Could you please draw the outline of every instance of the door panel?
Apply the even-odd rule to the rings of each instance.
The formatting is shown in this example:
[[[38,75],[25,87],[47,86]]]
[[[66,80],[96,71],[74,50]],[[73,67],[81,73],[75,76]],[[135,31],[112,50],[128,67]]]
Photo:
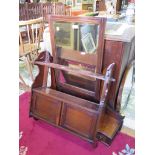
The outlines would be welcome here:
[[[85,137],[92,139],[94,134],[96,123],[97,116],[96,113],[91,112],[88,110],[84,109],[81,107],[73,105],[70,105],[66,103],[65,102],[62,111],[61,122],[61,126],[62,126],[75,132]]]
[[[35,104],[33,109],[34,113],[35,114],[44,119],[52,123],[57,124],[59,123],[60,112],[61,108],[61,102],[49,97],[47,97],[43,95],[36,95],[34,104]]]

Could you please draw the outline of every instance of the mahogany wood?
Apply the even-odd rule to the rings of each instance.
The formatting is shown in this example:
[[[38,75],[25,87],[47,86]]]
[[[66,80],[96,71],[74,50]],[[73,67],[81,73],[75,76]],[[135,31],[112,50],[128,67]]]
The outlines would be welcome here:
[[[37,64],[46,66],[54,68],[65,71],[71,72],[73,74],[77,74],[81,76],[87,76],[93,78],[95,78],[101,80],[105,80],[105,76],[101,74],[95,73],[89,71],[76,69],[74,68],[70,68],[70,67],[58,64],[46,62],[43,62],[35,61],[34,64]],[[108,79],[111,81],[115,81],[115,79],[111,78],[112,79]]]
[[[74,50],[68,49],[64,49],[63,47],[60,51],[61,53],[60,55],[62,59],[67,59],[73,61],[75,61],[81,63],[86,63],[87,61],[87,64],[92,65],[94,65],[95,66],[97,62],[96,63],[97,59],[97,55],[95,54],[85,54],[84,56],[79,52]]]
[[[120,130],[122,126],[124,117],[122,116],[110,107],[108,105],[107,108],[106,107],[104,115],[101,115],[101,122],[100,120],[97,134],[97,138],[102,142],[107,145],[110,145],[112,141]]]
[[[48,52],[44,52],[40,54],[35,63],[38,65],[39,69],[39,73],[34,82],[32,86],[32,93],[30,111],[30,116],[32,116],[36,118],[44,120],[47,122],[77,135],[84,139],[85,139],[94,144],[94,146],[97,146],[97,141],[98,141],[97,137],[99,124],[101,123],[102,119],[100,119],[104,116],[104,112],[106,108],[106,104],[107,100],[105,99],[107,96],[111,81],[114,67],[114,64],[111,64],[106,70],[105,78],[100,79],[105,81],[103,87],[101,98],[101,101],[98,103],[83,99],[82,98],[71,95],[70,94],[58,91],[57,88],[51,89],[51,87],[48,88],[44,85],[43,84],[44,78],[47,78],[47,75],[45,73],[46,67],[53,68],[53,67],[58,68],[53,65],[48,65],[50,64],[54,64],[55,63],[50,63],[53,61],[51,56],[50,56]],[[49,64],[46,66],[42,63],[40,62],[45,62]],[[84,74],[87,76],[91,76],[91,73],[90,75],[86,73]],[[59,70],[62,67],[62,64],[61,67],[58,67]]]
[[[72,133],[92,143],[96,144],[98,140],[110,145],[117,133],[121,128],[123,121],[123,117],[120,116],[116,101],[121,80],[125,69],[130,60],[133,60],[134,56],[132,48],[130,43],[126,43],[118,41],[105,40],[104,44],[100,44],[102,54],[100,56],[102,59],[100,63],[100,72],[93,73],[86,71],[81,71],[67,67],[68,63],[63,63],[67,66],[63,66],[57,63],[56,59],[56,54],[53,52],[54,60],[47,52],[43,52],[35,63],[39,68],[39,73],[34,82],[32,87],[32,91],[31,108],[34,104],[33,101],[35,96],[39,96],[39,101],[36,100],[37,104],[40,109],[35,110],[39,113],[38,115],[30,109],[30,115],[36,117],[67,131]],[[104,82],[100,83],[100,89],[96,89],[99,94],[99,100],[93,100],[91,96],[95,95],[93,91],[87,90],[81,90],[77,87],[72,85],[72,83],[61,83],[61,85],[57,85],[56,78],[57,78],[56,71],[60,70],[65,73],[66,72],[72,72],[68,78],[64,76],[65,80],[69,80],[69,78],[74,78],[73,82],[78,84],[79,81],[76,79],[78,75],[97,79]],[[76,22],[85,23],[92,23],[93,19],[95,19],[95,23],[99,25],[100,20],[96,18],[67,17],[53,16],[55,21],[68,21],[73,22],[77,18]],[[46,87],[47,73],[47,68],[51,69],[51,79],[52,83],[49,88]],[[52,112],[56,108],[57,113],[53,116],[50,116],[47,106],[49,106]],[[64,59],[71,58],[76,58],[66,54],[62,55]],[[51,23],[50,30],[51,34],[55,33]],[[55,42],[54,35],[51,38],[52,46]],[[43,104],[43,100],[45,100],[44,104],[46,104],[45,108],[46,109],[42,108]],[[83,124],[82,120],[86,121],[87,125]],[[57,50],[54,45],[52,48],[56,51]],[[48,20],[51,21],[50,17],[48,15]],[[112,79],[115,79],[115,82],[112,82]],[[49,103],[48,99],[53,103]],[[86,83],[85,80],[81,82]],[[100,33],[104,35],[102,31]],[[114,64],[115,62],[115,70],[114,68]],[[79,56],[79,61],[81,59]],[[89,83],[85,84],[88,85]],[[85,96],[84,98],[83,93]]]
[[[115,83],[111,83],[110,92],[108,95],[108,99],[107,97],[109,103],[114,110],[116,110],[117,104],[117,99],[118,91],[122,76],[125,69],[129,62],[129,59],[131,62],[134,58],[134,39],[130,41],[132,42],[127,43],[129,42],[115,41],[109,40],[105,40],[105,44],[104,51],[105,49],[103,60],[103,68],[105,68],[110,65],[110,64],[114,62],[115,64],[115,68],[116,68],[114,72],[113,76],[116,81]]]
[[[55,98],[42,96],[40,94],[36,93],[34,93],[33,100],[33,107],[32,105],[31,110],[34,114],[39,116],[48,121],[58,125],[59,124],[59,120],[61,108],[61,102],[57,100],[53,99]]]
[[[110,145],[117,133],[121,128],[123,121],[123,117],[119,113],[119,108],[116,113],[117,102],[116,104],[118,91],[123,74],[126,67],[130,60],[132,60],[134,55],[130,43],[125,43],[120,41],[104,40],[99,45],[101,49],[97,54],[97,59],[96,63],[98,63],[98,71],[94,73],[87,71],[72,69],[68,67],[68,62],[64,61],[64,63],[57,64],[56,56],[56,52],[53,52],[53,59],[48,52],[41,53],[35,63],[39,69],[39,73],[34,82],[32,86],[32,93],[30,115],[37,118],[41,119],[60,128],[72,133],[96,145],[98,140],[107,144]],[[54,19],[54,21],[74,22],[85,23],[90,23],[94,22],[96,24],[102,25],[104,21],[98,18],[78,17],[48,16],[48,19],[51,24],[50,26],[51,40],[52,45],[55,45],[54,30],[51,20]],[[95,92],[91,91],[86,88],[82,90],[78,86],[78,77],[80,76],[98,79],[100,87],[96,87],[96,91],[98,91],[99,96],[98,100],[93,100],[95,99],[91,97],[96,95]],[[73,76],[72,82],[77,83],[77,85],[72,85],[72,83],[61,83],[61,85],[57,85],[57,77],[56,73],[58,70],[64,73],[72,72],[68,77],[64,74],[64,79],[69,81]],[[48,89],[46,85],[47,79],[47,70],[50,69],[52,84]],[[63,52],[62,57],[65,59],[69,58],[75,60],[75,56],[70,56]],[[57,51],[56,46],[52,46],[52,51],[56,51]],[[88,85],[91,83],[88,83],[83,80],[81,83]],[[100,32],[104,37],[104,28]],[[84,60],[81,60],[80,56],[77,56],[78,60],[84,62]],[[33,106],[37,105],[38,109]],[[101,35],[100,39],[103,39]],[[115,69],[114,66],[114,62],[115,64]],[[86,122],[85,124],[82,122]],[[36,96],[38,99],[37,101]],[[52,113],[51,115],[50,110]]]
[[[78,105],[69,105],[68,103],[64,103],[63,105],[62,112],[61,126],[62,126],[78,133],[81,135],[90,139],[93,139],[93,137],[95,129],[97,117],[97,112],[92,110],[86,110],[82,107],[76,106]]]
[[[92,57],[93,59],[93,63],[97,62],[96,63],[96,73],[101,73],[102,71],[102,63],[104,52],[104,36],[105,24],[106,20],[105,18],[89,17],[81,17],[63,16],[56,16],[48,15],[49,28],[50,30],[52,52],[54,59],[54,63],[59,63],[57,57],[58,59],[57,51],[58,53],[58,48],[56,48],[55,37],[55,30],[53,26],[54,24],[54,22],[59,22],[76,23],[80,23],[84,24],[87,23],[91,24],[95,24],[99,25],[99,31],[98,46],[96,50],[96,61],[94,61],[95,57],[93,58],[92,56],[87,57],[87,54],[86,57],[87,61],[85,61],[86,65],[88,60],[88,65],[90,61],[90,60],[87,59],[91,58],[92,61]],[[77,59],[76,62],[80,62],[80,61],[84,62],[84,60],[85,59],[81,59],[80,55],[76,54],[77,52],[68,55],[64,54],[63,49],[62,51],[62,55],[60,55],[60,57],[61,59],[67,56],[68,60],[75,60],[75,58]],[[95,95],[90,97],[95,99],[93,100],[99,100],[100,88],[100,81],[98,80],[96,80],[95,89]],[[60,85],[58,80],[59,74],[57,71],[56,73],[57,80],[56,81],[58,87]],[[74,89],[69,90],[74,93],[75,89]],[[83,92],[84,95],[88,95],[88,93],[86,94]],[[79,78],[79,82],[80,84],[80,80]],[[69,50],[66,52],[67,53]],[[81,92],[82,93],[82,89]],[[86,99],[86,96],[85,97]]]
[[[95,73],[88,71],[79,70],[68,67],[68,61],[61,64],[57,64],[57,56],[55,52],[53,52],[54,60],[48,52],[44,52],[40,55],[35,63],[39,68],[40,71],[33,84],[32,88],[32,92],[31,107],[35,107],[33,100],[36,100],[36,104],[39,108],[35,112],[30,108],[30,115],[36,117],[56,126],[63,129],[91,142],[96,145],[98,140],[110,145],[117,133],[121,128],[123,121],[123,117],[120,116],[119,109],[117,113],[115,107],[117,105],[115,101],[117,97],[117,93],[122,76],[128,61],[133,59],[133,55],[131,51],[131,46],[127,43],[117,41],[105,40],[105,44],[99,44],[102,49],[101,52],[97,53],[97,59],[99,54],[103,60],[97,61],[99,60],[95,61],[102,66],[96,66],[101,69]],[[73,82],[78,84],[79,80],[75,79],[80,76],[98,79],[98,81],[103,81],[104,82],[99,82],[100,86],[97,90],[99,94],[99,100],[94,100],[93,95],[95,96],[94,92],[87,89],[86,88],[82,90],[77,86],[72,85],[72,83],[65,83],[57,84],[57,77],[56,73],[59,69],[64,73],[70,72],[71,73],[68,77],[64,76],[65,80],[69,80],[69,78],[74,78]],[[95,18],[65,17],[59,16],[48,16],[48,20],[51,22],[51,18],[53,17],[54,21],[66,21],[73,22],[77,18],[76,22],[85,23],[85,22],[92,23],[94,18],[96,24],[100,24],[100,20]],[[51,78],[52,84],[48,89],[46,85],[47,79],[47,73],[48,67],[51,71]],[[62,57],[66,59],[77,58],[66,54],[62,52]],[[51,35],[51,41],[52,45],[55,45],[55,38]],[[51,23],[50,28],[51,34],[54,34],[53,24]],[[56,46],[52,46],[52,50],[57,51]],[[50,116],[49,108],[53,113],[54,116]],[[39,96],[38,102],[34,96]],[[78,60],[76,61],[81,61],[81,58],[77,56]],[[82,81],[84,85],[84,82],[87,86],[89,83]],[[44,110],[44,107],[42,108],[43,104],[46,104]],[[116,65],[114,70],[114,61]],[[86,122],[85,124],[81,121],[83,120]],[[104,29],[100,32],[103,34]]]
[[[66,93],[65,93],[52,89],[45,87],[47,88],[43,87],[39,87],[41,88],[36,88],[35,87],[34,92],[39,93],[42,95],[44,95],[48,97],[51,97],[59,101],[67,102],[67,103],[72,105],[81,106],[85,109],[89,109],[90,112],[92,110],[94,113],[94,110],[98,110],[99,106],[100,105],[95,103],[91,101],[90,101],[80,98],[70,95]]]

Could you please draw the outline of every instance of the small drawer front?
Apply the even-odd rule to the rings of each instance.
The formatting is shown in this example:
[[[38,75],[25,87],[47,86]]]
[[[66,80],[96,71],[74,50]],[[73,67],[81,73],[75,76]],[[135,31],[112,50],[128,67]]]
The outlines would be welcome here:
[[[61,107],[61,102],[57,100],[50,97],[49,97],[42,95],[33,95],[35,96],[34,98],[33,105],[34,103],[33,108],[33,113],[40,117],[41,118],[42,118],[48,121],[49,122],[56,124],[60,123],[59,122]]]
[[[97,117],[95,113],[88,111],[85,109],[84,109],[81,107],[73,105],[70,105],[66,103],[64,103],[64,105],[62,109],[61,124],[62,127],[69,129],[76,133],[80,134],[80,135],[90,139],[93,139],[94,131],[95,131],[96,121]]]

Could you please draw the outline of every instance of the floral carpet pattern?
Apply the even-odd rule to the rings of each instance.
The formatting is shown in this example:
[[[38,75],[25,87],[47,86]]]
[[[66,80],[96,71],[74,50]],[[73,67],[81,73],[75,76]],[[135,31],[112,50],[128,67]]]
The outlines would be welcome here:
[[[28,147],[24,146],[20,146],[19,151],[19,155],[26,155],[27,151],[28,151]],[[22,130],[19,134],[19,140],[22,138],[23,134]]]
[[[131,147],[127,144],[126,143],[125,149],[124,149],[120,152],[118,152],[118,154],[114,152],[113,151],[112,155],[135,155],[135,149],[133,148],[129,148]]]

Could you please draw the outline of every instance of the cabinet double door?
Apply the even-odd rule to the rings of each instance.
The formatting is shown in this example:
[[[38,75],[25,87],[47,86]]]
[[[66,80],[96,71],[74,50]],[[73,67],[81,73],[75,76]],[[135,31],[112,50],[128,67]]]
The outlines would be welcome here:
[[[89,139],[93,140],[95,136],[96,125],[97,119],[97,113],[91,109],[88,109],[85,107],[80,106],[74,103],[69,102],[69,103],[61,101],[60,98],[58,100],[52,97],[48,97],[43,95],[37,94],[34,93],[33,98],[33,103],[31,107],[31,113],[35,115],[35,117],[39,118],[48,122],[51,124],[53,124],[65,129],[87,139]]]

